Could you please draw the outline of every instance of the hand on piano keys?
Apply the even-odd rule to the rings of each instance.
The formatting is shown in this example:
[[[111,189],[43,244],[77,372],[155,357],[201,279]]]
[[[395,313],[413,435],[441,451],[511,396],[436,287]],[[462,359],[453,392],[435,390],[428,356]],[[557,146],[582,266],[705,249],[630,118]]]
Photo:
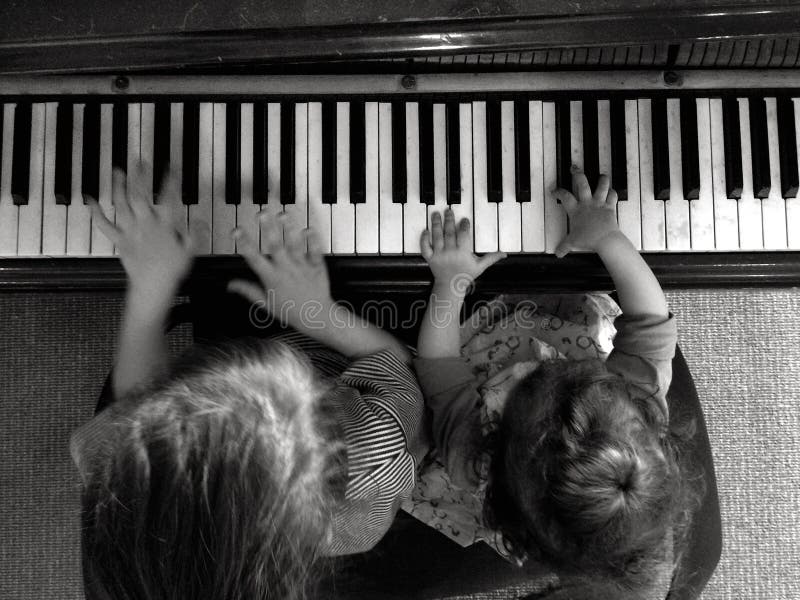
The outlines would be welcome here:
[[[610,189],[610,178],[604,174],[599,177],[596,189],[593,193],[585,173],[573,166],[572,171],[573,188],[575,195],[562,188],[555,190],[554,194],[561,203],[570,219],[570,232],[559,244],[555,251],[556,256],[561,258],[572,251],[585,251],[596,252],[601,241],[609,235],[620,230],[617,223],[616,210],[618,199],[617,191]]]
[[[237,225],[259,240],[258,211],[285,213],[318,232],[324,252],[336,255],[419,254],[418,236],[434,212],[451,206],[458,217],[471,218],[476,252],[552,253],[568,230],[567,217],[551,191],[569,175],[569,165],[578,164],[591,178],[607,172],[620,196],[616,214],[621,228],[638,249],[646,251],[800,249],[800,201],[798,197],[797,102],[790,94],[666,98],[662,95],[604,99],[600,91],[551,101],[527,95],[518,99],[452,100],[419,99],[384,102],[323,100],[185,101],[157,98],[152,101],[33,102],[25,99],[3,104],[0,180],[0,256],[108,256],[115,250],[93,224],[83,196],[95,197],[113,223],[111,172],[114,164],[129,171],[138,159],[154,166],[145,176],[155,182],[170,164],[179,175],[183,219],[192,233],[209,226],[209,235],[198,243],[197,254],[232,254],[238,250],[229,233]]]
[[[192,239],[177,216],[181,213],[178,180],[174,173],[168,172],[159,194],[159,205],[154,204],[152,186],[148,179],[148,166],[139,161],[127,176],[120,169],[115,169],[112,176],[113,204],[115,211],[115,223],[111,222],[97,201],[92,198],[87,199],[95,225],[119,251],[120,260],[128,277],[129,287],[138,300],[159,305],[169,305],[191,267],[194,256]]]

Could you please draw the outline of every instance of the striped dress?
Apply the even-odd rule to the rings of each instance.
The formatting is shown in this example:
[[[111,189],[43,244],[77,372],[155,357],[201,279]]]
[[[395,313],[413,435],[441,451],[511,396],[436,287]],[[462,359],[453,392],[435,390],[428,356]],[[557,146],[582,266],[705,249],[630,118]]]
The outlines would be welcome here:
[[[285,334],[275,337],[303,352],[322,375],[335,380],[332,403],[336,406],[339,426],[343,434],[347,455],[347,476],[343,499],[334,511],[331,533],[324,547],[325,554],[330,556],[350,554],[368,551],[378,543],[391,525],[402,500],[409,498],[416,482],[416,463],[427,451],[422,423],[424,415],[424,402],[418,385],[409,368],[388,350],[350,362],[342,356],[299,334]]]

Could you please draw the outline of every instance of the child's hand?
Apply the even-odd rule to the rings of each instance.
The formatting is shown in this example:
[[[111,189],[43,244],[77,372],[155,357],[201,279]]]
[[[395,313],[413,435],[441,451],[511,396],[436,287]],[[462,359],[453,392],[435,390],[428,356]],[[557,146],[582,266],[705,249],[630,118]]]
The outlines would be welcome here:
[[[586,177],[582,171],[573,170],[573,188],[578,198],[565,189],[555,189],[554,195],[562,204],[570,218],[570,232],[555,249],[556,256],[561,258],[571,251],[582,250],[596,252],[601,241],[611,233],[619,231],[616,216],[617,193],[610,186],[609,178],[605,175],[600,176],[596,189],[593,195]]]
[[[486,269],[507,256],[502,252],[495,252],[479,257],[474,254],[469,219],[464,217],[456,228],[454,213],[449,207],[445,212],[443,227],[441,214],[436,212],[432,214],[430,230],[423,231],[420,241],[421,254],[428,263],[436,281],[450,285],[470,283]]]
[[[102,232],[118,248],[121,262],[128,276],[130,289],[144,298],[160,301],[170,299],[176,293],[181,281],[189,271],[194,257],[191,241],[185,229],[177,226],[176,209],[180,203],[177,176],[170,171],[166,176],[159,196],[161,203],[155,207],[153,203],[153,190],[146,184],[144,164],[139,163],[134,173],[129,175],[126,190],[126,174],[117,168],[113,173],[113,201],[116,211],[116,225],[108,219],[95,199],[88,200],[94,221]]]
[[[282,219],[266,219],[266,213],[262,213],[259,218],[265,222],[262,232],[268,257],[260,254],[256,243],[241,229],[234,229],[234,235],[240,252],[259,280],[260,285],[251,281],[238,279],[229,282],[227,290],[241,295],[252,302],[262,304],[266,310],[276,317],[287,320],[290,325],[299,327],[305,311],[316,311],[317,307],[326,308],[333,304],[327,270],[316,235],[310,230],[300,231],[287,229],[285,244],[282,235]],[[308,239],[308,253],[304,248]]]

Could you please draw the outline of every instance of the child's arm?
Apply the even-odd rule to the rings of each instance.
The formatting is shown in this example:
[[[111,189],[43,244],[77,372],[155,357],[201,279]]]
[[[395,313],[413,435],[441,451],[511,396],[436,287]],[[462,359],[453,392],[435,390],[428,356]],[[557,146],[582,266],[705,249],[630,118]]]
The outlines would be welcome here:
[[[460,314],[465,296],[474,280],[488,267],[505,257],[505,253],[496,252],[477,257],[474,253],[469,219],[464,218],[456,228],[453,210],[446,209],[443,227],[440,213],[433,213],[430,231],[423,231],[420,242],[421,252],[432,270],[434,281],[430,299],[419,333],[418,350],[420,357],[429,358],[458,357],[460,350]]]
[[[604,175],[599,178],[596,190],[593,195],[586,177],[581,171],[573,170],[573,188],[578,199],[567,190],[558,189],[553,193],[561,202],[570,218],[570,234],[557,246],[556,255],[562,257],[572,250],[585,250],[597,252],[612,278],[617,291],[622,311],[629,316],[655,315],[666,318],[668,314],[666,299],[656,278],[637,250],[619,229],[616,219],[617,194],[609,185],[609,178]]]
[[[179,199],[177,178],[171,172],[166,178],[160,196],[161,203],[154,209],[151,201],[152,191],[145,183],[145,169],[140,163],[130,177],[126,191],[125,173],[115,169],[113,176],[113,197],[116,210],[116,225],[108,220],[95,200],[89,200],[94,222],[119,250],[120,258],[128,277],[128,285],[116,359],[112,379],[112,388],[115,396],[120,397],[137,385],[151,379],[166,367],[168,355],[164,327],[171,304],[182,280],[190,269],[193,258],[189,237],[176,226],[172,214]]]
[[[239,228],[234,233],[241,253],[260,281],[260,285],[246,280],[233,280],[228,285],[228,290],[239,294],[268,311],[272,315],[285,321],[295,329],[349,357],[362,357],[388,349],[406,363],[410,363],[410,355],[404,344],[392,335],[356,315],[344,306],[336,303],[331,297],[327,269],[313,232],[307,232],[307,236],[300,232],[287,230],[285,245],[281,233],[281,223],[265,220],[262,235],[269,257],[260,254],[254,242]],[[306,237],[308,241],[308,253],[304,249]]]

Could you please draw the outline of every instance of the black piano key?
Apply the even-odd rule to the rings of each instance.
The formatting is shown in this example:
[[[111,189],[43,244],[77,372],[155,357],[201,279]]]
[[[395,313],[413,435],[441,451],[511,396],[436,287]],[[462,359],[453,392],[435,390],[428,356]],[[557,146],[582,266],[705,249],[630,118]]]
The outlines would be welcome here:
[[[337,200],[337,105],[335,101],[323,101],[322,106],[322,203],[335,204]]]
[[[225,204],[240,204],[241,194],[241,102],[231,102],[226,105],[226,135],[225,184]]]
[[[583,154],[583,170],[591,186],[595,186],[599,175],[599,154],[598,109],[596,100],[583,100],[582,105]]]
[[[127,171],[127,150],[128,140],[127,136],[128,128],[128,104],[117,102],[113,106],[112,145],[112,166]]]
[[[776,100],[777,110],[778,140],[780,159],[781,189],[783,198],[793,198],[797,196],[800,185],[798,174],[796,127],[794,108],[794,104],[791,97],[785,96],[779,96]]]
[[[263,204],[267,203],[268,187],[268,152],[267,148],[268,138],[268,104],[264,102],[255,102],[253,109],[253,199],[255,204]]]
[[[668,127],[666,99],[662,97],[652,99],[652,131],[653,187],[654,197],[659,200],[668,200],[670,196],[670,165]]]
[[[365,169],[366,153],[365,122],[365,103],[361,101],[350,102],[350,119],[349,123],[350,141],[350,195],[351,203],[364,203],[366,199],[366,173]]]
[[[766,112],[766,104],[763,98],[751,98],[749,102],[750,114],[749,113],[750,123],[753,193],[757,198],[765,198],[769,195],[771,183],[767,121]]]
[[[486,119],[487,135],[487,195],[490,202],[501,202],[503,198],[502,163],[502,126],[501,105],[500,101],[495,99],[487,101],[487,115]]]
[[[407,176],[406,153],[406,111],[404,102],[396,101],[392,103],[392,194],[393,202],[401,203],[405,203],[407,199]]]
[[[516,100],[514,104],[515,162],[515,193],[517,202],[529,202],[531,198],[530,175],[530,140],[529,109],[527,100]]]
[[[29,102],[17,103],[14,115],[14,124],[11,191],[15,205],[27,204],[29,192],[30,162],[32,127],[32,108]]]
[[[569,190],[572,190],[572,178],[571,169],[572,165],[571,146],[571,128],[570,105],[569,101],[561,99],[555,103],[556,138],[557,148],[556,156],[557,164],[557,183],[558,187]]]
[[[460,158],[460,137],[459,102],[448,102],[446,105],[446,149],[447,159],[446,163],[447,171],[447,190],[446,195],[448,204],[456,204],[461,202],[461,181]]]
[[[683,193],[685,199],[699,199],[700,183],[697,120],[696,99],[691,98],[681,98],[680,103],[681,150]]]
[[[83,194],[97,200],[99,193],[100,146],[101,124],[101,116],[100,104],[95,102],[85,104],[84,111],[83,124],[81,189]]]
[[[726,188],[727,198],[741,198],[743,185],[741,139],[739,109],[739,104],[736,98],[728,97],[722,99],[723,121],[724,149]]]
[[[155,103],[154,116],[154,135],[153,158],[154,190],[160,190],[170,163],[171,125],[171,107],[169,102],[160,101]],[[158,203],[158,197],[154,198]]]
[[[182,189],[183,205],[198,204],[199,157],[199,102],[185,102],[183,116],[183,156]]]
[[[295,200],[295,107],[293,102],[282,102],[280,106],[280,154],[281,158],[280,173],[280,198],[281,204],[293,204]]]
[[[424,100],[419,103],[419,129],[420,159],[419,163],[420,175],[420,196],[423,203],[430,205],[435,204],[434,163],[433,107],[431,101]]]
[[[612,162],[611,184],[617,193],[619,200],[627,200],[627,165],[626,132],[625,103],[624,99],[611,99],[610,105],[611,162]]]
[[[60,102],[57,107],[55,172],[54,191],[56,204],[69,205],[71,197],[72,171],[73,107],[71,103]]]

